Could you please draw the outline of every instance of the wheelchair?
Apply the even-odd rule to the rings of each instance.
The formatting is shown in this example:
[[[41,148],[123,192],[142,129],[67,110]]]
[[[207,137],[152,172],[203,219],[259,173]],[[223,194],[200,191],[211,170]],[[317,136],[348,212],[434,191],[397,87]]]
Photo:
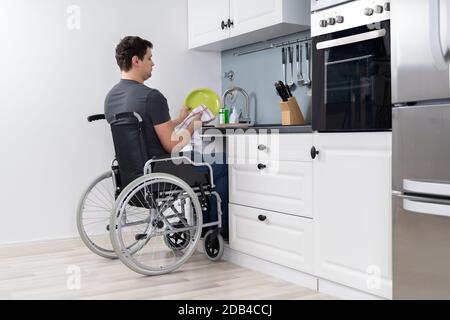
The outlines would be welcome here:
[[[111,164],[111,169],[97,177],[83,193],[78,205],[77,214],[77,224],[79,235],[86,246],[94,253],[102,257],[112,259],[118,258],[133,271],[145,275],[159,275],[174,271],[190,258],[197,248],[204,228],[208,228],[203,240],[203,249],[208,259],[218,262],[224,251],[223,237],[220,232],[222,222],[221,199],[218,193],[214,191],[213,174],[211,166],[207,163],[196,163],[184,155],[173,157],[167,156],[149,157],[145,140],[145,129],[142,118],[137,112],[118,113],[110,124],[116,157]],[[203,212],[207,211],[210,198],[214,196],[217,202],[218,217],[217,221],[203,224]],[[104,114],[88,116],[88,122],[106,119]]]

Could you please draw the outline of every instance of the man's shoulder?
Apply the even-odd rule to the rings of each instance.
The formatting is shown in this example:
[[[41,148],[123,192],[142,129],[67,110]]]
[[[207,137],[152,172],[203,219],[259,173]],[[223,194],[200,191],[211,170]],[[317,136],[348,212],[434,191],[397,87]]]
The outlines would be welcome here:
[[[166,100],[165,96],[157,89],[147,87],[148,89],[148,95],[149,99],[160,100]]]

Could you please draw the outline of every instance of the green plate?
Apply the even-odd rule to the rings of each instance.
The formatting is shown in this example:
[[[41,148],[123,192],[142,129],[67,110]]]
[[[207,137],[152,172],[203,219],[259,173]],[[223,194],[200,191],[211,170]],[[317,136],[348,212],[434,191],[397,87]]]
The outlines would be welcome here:
[[[215,116],[219,113],[220,107],[220,98],[218,94],[212,90],[207,88],[200,88],[192,91],[187,95],[184,101],[184,105],[188,107],[191,111],[203,103]]]

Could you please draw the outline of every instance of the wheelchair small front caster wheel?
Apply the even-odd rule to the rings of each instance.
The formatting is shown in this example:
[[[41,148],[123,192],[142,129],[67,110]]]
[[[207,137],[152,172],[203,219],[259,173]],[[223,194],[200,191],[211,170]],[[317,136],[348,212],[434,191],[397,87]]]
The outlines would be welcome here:
[[[214,230],[209,230],[205,235],[203,242],[203,245],[205,253],[208,259],[212,261],[216,261],[220,260],[223,254],[224,250],[224,242],[223,238],[221,234]]]
[[[177,232],[166,234],[164,236],[164,242],[168,248],[175,250],[182,250],[186,248],[189,244],[191,238],[191,234],[188,230],[183,232]],[[186,226],[182,223],[180,223],[173,226],[177,228],[182,228]]]

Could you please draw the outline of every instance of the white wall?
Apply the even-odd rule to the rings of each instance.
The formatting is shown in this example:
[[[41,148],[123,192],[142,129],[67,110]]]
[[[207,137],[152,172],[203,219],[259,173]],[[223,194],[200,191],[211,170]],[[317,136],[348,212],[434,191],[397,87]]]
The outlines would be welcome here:
[[[187,51],[187,0],[0,0],[0,8],[0,204],[0,244],[72,237],[77,236],[75,216],[77,203],[82,191],[95,176],[107,169],[114,154],[109,129],[106,122],[87,123],[86,117],[90,114],[103,112],[103,101],[107,92],[118,80],[120,76],[114,57],[114,49],[119,40],[127,35],[138,35],[153,42],[155,67],[152,78],[145,84],[159,89],[168,99],[172,116],[176,116],[185,95],[194,88],[206,86],[220,92],[220,54]],[[66,23],[70,15],[66,11],[69,5],[78,5],[81,10],[80,30],[69,30]]]

